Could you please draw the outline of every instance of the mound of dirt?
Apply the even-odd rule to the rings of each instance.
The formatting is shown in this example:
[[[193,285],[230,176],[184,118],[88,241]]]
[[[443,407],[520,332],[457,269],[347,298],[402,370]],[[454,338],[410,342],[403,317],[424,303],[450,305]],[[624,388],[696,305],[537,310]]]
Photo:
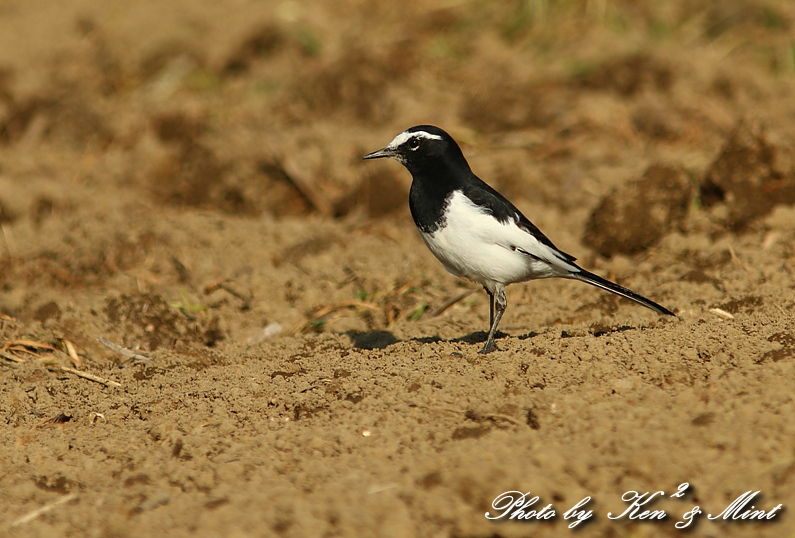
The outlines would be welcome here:
[[[795,162],[792,151],[771,142],[762,126],[757,123],[740,122],[729,135],[719,154],[707,171],[700,189],[701,204],[708,209],[718,204],[724,204],[728,210],[725,225],[732,230],[741,230],[756,220],[768,214],[776,204],[795,204]]]
[[[633,255],[643,251],[658,243],[661,238],[678,227],[686,216],[688,208],[692,200],[694,188],[685,171],[678,167],[663,165],[653,165],[638,179],[627,183],[618,187],[605,196],[591,214],[582,241],[591,246],[600,254],[607,257],[617,254]]]

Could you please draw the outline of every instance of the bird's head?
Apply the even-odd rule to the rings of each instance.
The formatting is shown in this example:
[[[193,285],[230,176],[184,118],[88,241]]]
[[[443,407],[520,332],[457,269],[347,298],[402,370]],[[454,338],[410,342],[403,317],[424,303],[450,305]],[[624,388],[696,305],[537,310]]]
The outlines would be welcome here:
[[[437,127],[429,125],[418,125],[410,128],[400,133],[384,148],[365,155],[362,159],[393,158],[402,164],[413,173],[448,165],[463,168],[463,171],[468,171],[469,167],[457,143],[448,133]]]

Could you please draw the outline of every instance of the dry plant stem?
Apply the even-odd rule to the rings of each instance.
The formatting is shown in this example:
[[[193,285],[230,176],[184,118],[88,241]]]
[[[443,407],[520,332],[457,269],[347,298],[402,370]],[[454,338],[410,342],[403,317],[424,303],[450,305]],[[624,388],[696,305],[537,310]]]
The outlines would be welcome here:
[[[19,363],[24,362],[24,359],[21,359],[5,352],[4,351],[0,351],[0,356],[4,359],[15,363]]]
[[[5,344],[4,349],[10,348],[14,346],[22,346],[35,349],[44,349],[52,351],[56,351],[56,348],[50,345],[44,343],[31,340],[27,339],[15,339],[11,340]]]
[[[120,383],[102,378],[85,372],[68,367],[62,367],[59,369],[65,372],[71,373],[79,377],[109,386],[121,387]]]
[[[718,308],[712,308],[708,310],[713,313],[726,319],[734,319],[734,316],[730,313],[722,309]]]
[[[249,308],[253,298],[253,293],[250,293],[248,297],[237,291],[233,289],[227,284],[224,282],[217,284],[217,288],[218,288],[223,290],[242,301],[244,307]]]
[[[71,501],[77,498],[77,493],[72,493],[56,500],[48,504],[30,512],[11,523],[10,527],[15,527],[29,522],[35,519],[45,513],[60,505]]]
[[[73,343],[71,341],[63,339],[63,341],[67,351],[67,355],[68,355],[72,363],[76,366],[82,366],[82,361],[77,353]]]
[[[375,311],[379,310],[378,306],[374,304],[360,301],[350,301],[332,305],[324,306],[319,309],[309,318],[295,326],[288,334],[293,335],[299,333],[311,325],[312,322],[317,319],[328,315],[342,309],[350,308]]]
[[[130,350],[101,337],[96,340],[106,347],[134,361],[147,362],[152,359],[146,355]]]
[[[431,317],[436,317],[440,315],[452,306],[464,299],[479,289],[480,288],[472,288],[461,293],[449,299],[441,305],[435,310],[431,313]]]

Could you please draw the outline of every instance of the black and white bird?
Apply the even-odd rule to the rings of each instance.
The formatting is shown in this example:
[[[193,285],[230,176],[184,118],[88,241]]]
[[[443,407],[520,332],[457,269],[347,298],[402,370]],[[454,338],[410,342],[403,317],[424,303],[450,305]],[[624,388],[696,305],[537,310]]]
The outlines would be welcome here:
[[[474,174],[455,140],[445,131],[435,126],[418,125],[398,134],[386,147],[368,154],[363,159],[393,158],[405,166],[412,175],[409,202],[411,214],[425,244],[451,274],[482,284],[490,298],[490,325],[487,341],[479,353],[488,353],[497,349],[494,339],[498,325],[507,305],[505,285],[542,278],[558,277],[579,280],[627,298],[661,314],[674,315],[671,311],[648,299],[583,269],[575,263],[576,258],[560,250],[508,200]]]

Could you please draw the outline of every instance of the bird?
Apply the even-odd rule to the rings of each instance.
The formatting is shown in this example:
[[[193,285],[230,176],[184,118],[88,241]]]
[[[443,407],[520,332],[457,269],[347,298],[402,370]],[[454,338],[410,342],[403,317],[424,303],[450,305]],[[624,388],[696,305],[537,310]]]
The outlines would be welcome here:
[[[445,130],[431,125],[417,125],[397,134],[386,147],[365,155],[363,159],[391,158],[402,164],[412,176],[409,198],[410,213],[423,241],[448,272],[482,285],[489,297],[489,329],[486,341],[480,353],[485,354],[498,350],[494,340],[498,325],[507,307],[505,288],[509,284],[554,277],[578,280],[634,301],[662,315],[676,316],[671,311],[653,301],[577,266],[575,257],[560,250],[510,201],[473,173],[459,145]]]

